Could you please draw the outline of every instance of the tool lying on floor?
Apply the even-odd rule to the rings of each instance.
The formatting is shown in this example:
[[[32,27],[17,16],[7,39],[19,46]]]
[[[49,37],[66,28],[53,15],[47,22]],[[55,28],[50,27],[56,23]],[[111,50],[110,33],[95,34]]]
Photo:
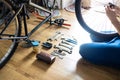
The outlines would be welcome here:
[[[51,37],[46,40],[48,41],[52,41],[56,40],[56,42],[58,38],[59,40],[59,36],[60,38],[63,34],[60,33],[62,32],[55,32],[55,34]]]
[[[60,38],[63,40],[73,44],[77,45],[77,40],[68,38]]]
[[[54,48],[64,51],[70,54],[72,54],[72,50],[71,50],[67,48],[55,45],[54,44]]]
[[[51,54],[51,55],[59,57],[61,59],[63,59],[66,54],[61,50],[54,50]]]
[[[46,42],[42,43],[42,45],[43,47],[48,49],[52,48],[52,45],[54,44],[47,42]]]
[[[65,44],[59,43],[59,47],[60,46],[67,48],[71,50],[73,49],[73,47]]]
[[[73,47],[76,45],[74,44],[73,44],[64,40],[61,41],[62,44],[66,44]]]
[[[63,26],[61,25],[68,26],[72,26],[70,24],[64,23],[64,21],[68,21],[62,18],[59,18],[52,21],[52,20],[47,21],[51,24],[50,25],[56,24],[58,26]],[[36,13],[35,12],[31,13],[38,19],[43,20],[45,19],[41,17]]]

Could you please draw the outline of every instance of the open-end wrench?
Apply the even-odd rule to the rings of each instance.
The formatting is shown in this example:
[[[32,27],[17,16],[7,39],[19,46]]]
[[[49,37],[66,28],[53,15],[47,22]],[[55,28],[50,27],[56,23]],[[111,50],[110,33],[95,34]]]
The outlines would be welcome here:
[[[62,40],[61,43],[69,45],[73,47],[75,46],[75,45],[71,43],[64,40]]]
[[[54,41],[55,40],[57,36],[61,34],[61,32],[56,32],[55,35],[54,35],[51,37],[46,40],[48,41]]]
[[[72,50],[69,49],[64,47],[54,45],[54,48],[56,48],[66,52],[70,54],[72,53]]]
[[[61,43],[59,43],[59,46],[62,46],[71,50],[73,49],[73,47],[69,45]]]
[[[61,59],[65,58],[63,57],[65,56],[62,56],[54,52],[52,52],[51,55],[59,57]]]
[[[61,59],[63,59],[66,54],[61,50],[55,50],[51,53],[51,55],[56,56],[57,56]]]
[[[53,39],[57,41],[60,37],[64,35],[65,34],[60,34]]]

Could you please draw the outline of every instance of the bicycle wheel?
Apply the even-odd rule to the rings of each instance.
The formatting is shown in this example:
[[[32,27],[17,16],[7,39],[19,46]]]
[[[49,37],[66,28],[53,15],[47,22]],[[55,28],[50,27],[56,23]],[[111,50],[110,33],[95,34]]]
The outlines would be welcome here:
[[[8,4],[10,3],[8,3],[4,0],[2,1],[4,2],[0,1],[0,3],[6,6],[6,10],[5,10],[3,15],[3,11],[2,14],[0,13],[2,16],[0,19],[0,69],[7,63],[15,51],[18,45],[18,43],[16,39],[12,37],[15,37],[20,36],[21,30],[21,26],[20,22],[21,22],[19,17],[18,16],[11,21],[11,19],[15,13],[15,11],[10,7],[12,6]],[[0,7],[0,8],[4,8],[2,7]],[[12,38],[14,39],[9,39]]]
[[[90,0],[91,1],[91,4],[88,6],[88,5],[86,6],[84,2],[84,0],[76,0],[75,3],[75,10],[76,16],[78,21],[84,29],[92,35],[102,38],[110,38],[110,39],[116,36],[118,36],[118,34],[116,30],[109,19],[106,15],[105,8],[106,5],[108,5],[108,3],[112,3],[119,6],[118,3],[119,5],[120,1],[118,0]],[[86,9],[86,7],[90,7],[89,9]],[[88,1],[90,1],[88,0],[86,0]]]

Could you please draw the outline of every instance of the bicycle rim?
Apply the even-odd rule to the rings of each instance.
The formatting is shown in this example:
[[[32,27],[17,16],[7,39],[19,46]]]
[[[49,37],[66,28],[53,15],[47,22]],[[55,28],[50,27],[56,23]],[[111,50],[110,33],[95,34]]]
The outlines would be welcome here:
[[[76,16],[78,21],[85,30],[91,34],[101,37],[111,37],[118,36],[118,34],[116,30],[112,24],[111,22],[106,15],[105,8],[106,5],[110,2],[116,5],[117,2],[118,4],[117,0],[116,1],[114,0],[90,0],[91,1],[90,6],[89,4],[85,4],[83,0],[83,3],[82,0],[76,0],[75,3],[75,10]],[[88,1],[90,1],[88,0],[86,0]]]
[[[10,4],[8,7],[8,3],[4,1],[6,3],[2,3],[7,6],[7,9],[5,13],[4,12],[4,16],[0,19],[0,24],[1,22],[0,27],[0,33],[3,31],[2,35],[1,33],[0,36],[2,39],[0,39],[0,68],[2,68],[9,60],[12,56],[16,49],[18,44],[17,40],[13,39],[7,39],[5,38],[16,37],[20,35],[20,30],[21,32],[20,28],[20,24],[18,22],[19,20],[17,16],[13,21],[12,19],[12,22],[8,25],[10,26],[7,26],[8,22],[9,22],[11,17],[14,15],[14,11],[10,9]],[[6,30],[5,28],[6,26]]]

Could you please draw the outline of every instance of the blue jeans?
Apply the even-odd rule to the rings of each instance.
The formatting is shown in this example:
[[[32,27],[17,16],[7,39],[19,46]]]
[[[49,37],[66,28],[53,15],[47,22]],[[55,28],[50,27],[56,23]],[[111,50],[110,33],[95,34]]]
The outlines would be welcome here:
[[[80,54],[83,58],[92,63],[99,65],[103,65],[117,68],[120,68],[120,37],[115,37],[115,38],[108,42],[101,42],[103,43],[99,42],[101,43],[97,42],[82,44],[80,47]]]

